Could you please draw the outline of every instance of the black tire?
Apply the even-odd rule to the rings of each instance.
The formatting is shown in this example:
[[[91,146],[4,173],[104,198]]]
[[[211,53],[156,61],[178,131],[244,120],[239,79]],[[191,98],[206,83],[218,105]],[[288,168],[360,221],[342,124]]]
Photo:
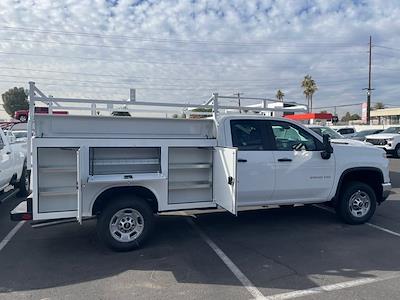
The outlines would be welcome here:
[[[400,158],[400,144],[397,144],[393,153],[393,156],[396,158]]]
[[[29,195],[30,191],[30,174],[28,170],[27,169],[26,165],[24,165],[20,179],[16,185],[15,187],[16,187],[19,189],[18,196],[25,197]]]
[[[339,216],[345,223],[354,225],[367,223],[373,215],[376,209],[376,203],[377,205],[376,196],[374,190],[368,185],[362,182],[353,181],[346,184],[346,185],[341,192],[341,195],[339,201],[336,206],[336,211]],[[362,199],[368,199],[369,201],[368,210],[365,210],[365,212],[361,212],[360,205],[356,205],[360,200],[363,201]],[[356,193],[358,193],[362,197],[357,197]],[[350,206],[351,202],[353,202],[355,206]],[[360,216],[355,216],[358,212]],[[362,207],[366,207],[365,203]],[[357,207],[356,209],[353,207]]]
[[[153,211],[149,205],[145,200],[132,196],[130,197],[124,197],[114,200],[101,211],[97,221],[97,231],[99,239],[108,247],[116,251],[129,251],[140,247],[150,235],[153,229],[155,220]],[[135,229],[129,228],[127,232],[121,233],[127,235],[132,235],[131,240],[127,241],[122,241],[117,239],[118,235],[125,229],[124,224],[131,222],[130,225],[132,225],[132,220],[136,219],[133,216],[129,222],[125,222],[126,220],[120,218],[115,215],[124,210],[123,214],[128,214],[128,215],[121,218],[129,218],[129,214],[136,210],[140,215],[134,222],[136,228],[139,224],[143,224],[142,230],[139,234],[134,232]],[[112,221],[119,225],[122,224],[122,229],[115,225],[114,226],[118,227],[113,234],[111,230],[111,223]],[[132,229],[132,233],[128,232]]]

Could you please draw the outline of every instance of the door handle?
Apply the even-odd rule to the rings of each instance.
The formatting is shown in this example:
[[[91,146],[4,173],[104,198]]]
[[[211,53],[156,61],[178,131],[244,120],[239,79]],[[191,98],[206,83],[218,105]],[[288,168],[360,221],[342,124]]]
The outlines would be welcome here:
[[[239,157],[238,162],[247,162],[247,159],[240,159]]]
[[[290,162],[293,160],[289,158],[282,158],[277,160],[279,161],[277,162]]]

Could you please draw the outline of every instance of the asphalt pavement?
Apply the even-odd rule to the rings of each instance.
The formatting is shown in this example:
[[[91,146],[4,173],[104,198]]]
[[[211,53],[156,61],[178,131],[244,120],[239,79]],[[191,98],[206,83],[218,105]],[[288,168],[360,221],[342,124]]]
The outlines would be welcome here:
[[[0,258],[0,299],[212,299],[378,299],[400,299],[400,269],[399,257],[400,241],[400,159],[391,159],[391,178],[395,193],[377,209],[376,214],[368,225],[352,226],[341,223],[332,211],[316,206],[302,206],[284,209],[274,208],[240,212],[237,218],[226,212],[211,213],[206,211],[172,214],[159,217],[153,237],[140,250],[124,253],[116,253],[104,248],[97,240],[94,220],[79,225],[74,223],[36,229],[32,228],[26,223],[10,238],[10,234],[17,223],[9,221],[8,212],[21,201],[12,190],[0,196],[0,221]]]

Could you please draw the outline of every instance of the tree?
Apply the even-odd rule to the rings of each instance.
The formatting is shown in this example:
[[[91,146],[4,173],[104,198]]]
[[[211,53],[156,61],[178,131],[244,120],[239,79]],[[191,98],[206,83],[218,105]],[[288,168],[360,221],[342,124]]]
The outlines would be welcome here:
[[[326,110],[321,110],[320,113],[323,114],[327,114],[329,112]]]
[[[341,119],[342,122],[346,122],[354,120],[359,120],[362,118],[357,114],[350,114],[350,112],[346,112],[346,113]]]
[[[380,102],[379,102],[375,103],[375,104],[373,108],[375,110],[380,109],[384,109],[385,107],[384,103]]]
[[[19,88],[15,87],[11,89],[10,89],[4,93],[2,95],[3,106],[6,112],[12,117],[14,116],[15,111],[29,109],[29,103],[27,100],[27,93],[24,88],[20,87]]]
[[[301,84],[302,89],[303,87],[303,92],[306,97],[307,102],[308,106],[309,112],[312,112],[313,102],[313,95],[318,89],[318,88],[315,82],[310,75],[306,75],[303,80]]]
[[[283,101],[283,99],[285,95],[280,89],[278,89],[276,94],[276,98],[280,101]]]

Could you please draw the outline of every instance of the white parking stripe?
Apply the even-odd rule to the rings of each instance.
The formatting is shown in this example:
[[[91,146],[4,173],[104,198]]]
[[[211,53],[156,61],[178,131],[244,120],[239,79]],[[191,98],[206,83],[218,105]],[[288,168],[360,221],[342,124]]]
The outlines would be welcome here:
[[[398,233],[383,227],[377,225],[369,222],[368,222],[364,224],[374,228],[385,232],[395,236],[400,237],[400,233]],[[314,205],[315,207],[328,211],[332,213],[336,213],[331,209],[320,205]]]
[[[10,198],[15,195],[18,191],[19,190],[16,190],[14,191],[2,199],[1,198],[0,203],[3,203]]]
[[[263,295],[245,275],[241,271],[233,262],[222,250],[222,249],[217,246],[192,220],[188,218],[187,220],[193,228],[201,237],[212,249],[219,257],[231,271],[247,290],[255,299],[261,299],[265,300],[266,299]]]
[[[400,237],[400,233],[398,233],[388,229],[382,227],[368,222],[368,223],[365,224],[369,226],[385,232],[396,236],[399,237]]]
[[[399,278],[400,274],[396,272],[396,273],[384,276],[373,278],[367,278],[354,280],[340,283],[312,288],[304,290],[300,290],[291,292],[283,293],[270,296],[263,298],[266,300],[284,300],[297,298],[312,295],[324,293],[360,286],[392,279]]]
[[[21,221],[17,223],[17,224],[7,235],[0,243],[0,251],[4,249],[4,248],[12,238],[19,230],[24,224],[27,221]]]

